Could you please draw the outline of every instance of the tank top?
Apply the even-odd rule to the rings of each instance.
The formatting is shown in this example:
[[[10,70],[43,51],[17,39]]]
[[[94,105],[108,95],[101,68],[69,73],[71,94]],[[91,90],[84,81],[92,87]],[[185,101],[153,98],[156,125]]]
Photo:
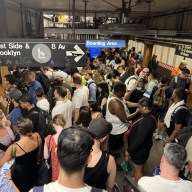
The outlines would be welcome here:
[[[127,123],[122,122],[117,116],[110,113],[109,108],[108,106],[110,101],[114,99],[116,99],[122,103],[123,104],[126,115],[129,116],[130,114],[130,113],[127,106],[126,106],[124,98],[123,100],[120,100],[120,99],[116,97],[111,93],[109,96],[107,103],[106,115],[106,119],[107,121],[112,123],[113,128],[111,132],[109,133],[112,135],[118,135],[123,133],[127,131],[128,127]]]
[[[18,144],[16,142],[16,144],[25,154],[18,156],[15,157],[15,167],[13,177],[13,181],[20,191],[25,192],[29,191],[34,185],[35,185],[38,174],[37,159],[37,155],[39,148],[40,147],[38,147],[32,151],[26,153],[22,147]]]
[[[109,155],[103,152],[102,153],[101,158],[99,160],[95,166],[96,167],[86,167],[85,172],[84,180],[87,185],[100,189],[106,189],[106,185],[109,174],[107,171],[107,168],[109,159]]]

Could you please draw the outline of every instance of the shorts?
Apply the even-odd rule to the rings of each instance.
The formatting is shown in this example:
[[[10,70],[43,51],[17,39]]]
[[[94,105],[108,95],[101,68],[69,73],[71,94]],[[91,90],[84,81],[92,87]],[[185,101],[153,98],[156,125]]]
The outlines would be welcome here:
[[[114,151],[119,149],[124,146],[124,140],[123,142],[124,134],[124,133],[117,135],[113,135],[109,134],[109,150]]]
[[[137,152],[135,154],[131,155],[131,159],[134,164],[139,165],[144,165],[147,161],[149,157],[150,151],[145,151],[145,153],[141,152],[143,153]]]

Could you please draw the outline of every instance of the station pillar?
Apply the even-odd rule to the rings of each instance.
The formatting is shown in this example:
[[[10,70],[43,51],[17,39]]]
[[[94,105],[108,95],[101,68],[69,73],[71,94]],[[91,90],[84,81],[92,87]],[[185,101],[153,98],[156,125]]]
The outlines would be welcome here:
[[[8,27],[7,22],[6,9],[5,2],[6,4],[5,0],[0,0],[0,38],[6,38],[8,33]]]
[[[143,67],[148,67],[148,63],[151,58],[152,58],[153,44],[146,44],[145,42],[144,47],[144,52],[143,59],[144,57],[143,62]]]
[[[1,95],[4,99],[5,95],[5,89],[6,87],[4,83],[5,81],[4,80],[4,76],[9,73],[8,68],[9,67],[5,67],[1,66],[0,69],[0,75],[1,79],[0,86],[0,97]],[[0,110],[1,108],[6,115],[7,113],[7,111],[5,107],[0,103]]]

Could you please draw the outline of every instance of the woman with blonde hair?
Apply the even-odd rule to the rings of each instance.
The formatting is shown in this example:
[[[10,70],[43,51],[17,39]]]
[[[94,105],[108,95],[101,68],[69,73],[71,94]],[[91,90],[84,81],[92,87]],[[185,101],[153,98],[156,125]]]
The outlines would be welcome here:
[[[37,133],[33,133],[33,124],[31,120],[27,118],[23,118],[19,120],[18,120],[15,126],[15,128],[17,132],[20,136],[20,141],[16,142],[10,146],[9,147],[0,161],[0,167],[2,167],[3,166],[5,162],[9,162],[10,160],[14,158],[15,159],[13,172],[12,179],[15,184],[19,190],[23,192],[27,192],[35,185],[38,174],[38,168],[37,163],[40,159],[42,142],[40,135]]]
[[[63,114],[59,114],[55,116],[52,121],[52,125],[54,128],[56,132],[56,134],[54,135],[49,135],[45,138],[44,153],[44,157],[45,159],[49,159],[49,157],[51,157],[52,173],[52,182],[56,181],[58,177],[59,173],[59,163],[56,150],[58,141],[58,138],[62,130],[64,129],[66,122],[65,118]]]
[[[9,146],[14,140],[15,138],[13,132],[10,128],[10,124],[11,124],[6,118],[2,110],[0,110],[0,159],[2,158],[6,150]]]

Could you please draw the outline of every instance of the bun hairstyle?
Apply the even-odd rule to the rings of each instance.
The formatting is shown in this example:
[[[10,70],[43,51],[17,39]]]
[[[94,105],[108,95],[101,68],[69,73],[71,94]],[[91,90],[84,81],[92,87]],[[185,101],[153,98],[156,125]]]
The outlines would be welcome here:
[[[33,124],[31,120],[27,118],[20,118],[22,119],[18,120],[15,126],[16,129],[19,134],[26,136],[32,136]]]

